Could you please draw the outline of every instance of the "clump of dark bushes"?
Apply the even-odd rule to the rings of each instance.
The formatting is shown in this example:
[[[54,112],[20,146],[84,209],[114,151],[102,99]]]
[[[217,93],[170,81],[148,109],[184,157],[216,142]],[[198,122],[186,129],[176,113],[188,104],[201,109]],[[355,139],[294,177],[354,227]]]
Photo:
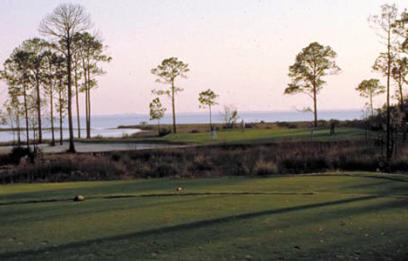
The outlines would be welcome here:
[[[89,155],[51,155],[47,157],[37,157],[30,161],[21,162],[16,166],[0,172],[0,181],[3,183],[28,182],[38,182],[43,181],[52,182],[73,181],[96,180],[109,180],[118,179],[120,176],[121,170],[114,164],[106,160],[105,156]]]
[[[164,128],[160,128],[159,133],[159,137],[163,137],[171,133],[171,130],[169,129]]]
[[[254,170],[254,174],[255,174],[258,176],[266,176],[279,173],[278,172],[278,167],[275,163],[270,161],[269,162],[262,160],[260,160],[256,162]]]
[[[408,147],[400,147],[400,150],[392,161],[386,164],[379,147],[375,146],[372,142],[357,141],[317,142],[308,141],[304,142],[286,142],[263,145],[225,145],[205,147],[143,151],[120,152],[127,155],[126,160],[120,160],[116,162],[124,167],[124,173],[131,177],[192,177],[215,176],[256,175],[262,176],[277,174],[295,174],[342,170],[347,171],[384,171],[403,172],[408,171]]]
[[[23,147],[19,146],[15,147],[14,146],[9,154],[5,154],[0,156],[0,165],[11,165],[9,164],[15,165],[19,164],[22,159],[28,160],[32,162],[33,162],[36,155],[36,152],[35,152],[30,148]]]

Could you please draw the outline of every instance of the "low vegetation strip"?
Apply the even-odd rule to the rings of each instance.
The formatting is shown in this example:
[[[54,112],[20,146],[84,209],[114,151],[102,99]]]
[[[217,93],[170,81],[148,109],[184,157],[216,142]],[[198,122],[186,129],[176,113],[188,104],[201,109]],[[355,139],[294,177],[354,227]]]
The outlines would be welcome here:
[[[147,151],[131,151],[92,153],[72,155],[68,154],[52,155],[43,155],[31,163],[20,164],[16,166],[4,167],[0,172],[0,182],[4,183],[27,182],[47,182],[132,179],[137,178],[190,177],[250,176],[288,175],[334,171],[357,171],[398,172],[405,173],[408,169],[408,164],[406,160],[408,153],[408,147],[404,145],[399,146],[395,156],[390,162],[385,161],[383,146],[372,140],[339,140],[337,141],[297,141],[260,144],[217,145],[166,149],[155,149]]]

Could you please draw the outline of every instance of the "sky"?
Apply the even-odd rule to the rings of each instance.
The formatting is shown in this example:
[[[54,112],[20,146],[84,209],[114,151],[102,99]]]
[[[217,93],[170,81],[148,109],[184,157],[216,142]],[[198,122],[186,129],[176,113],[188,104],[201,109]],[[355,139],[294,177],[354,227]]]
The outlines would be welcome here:
[[[224,105],[233,105],[240,111],[293,111],[311,106],[311,99],[305,95],[288,96],[282,94],[290,80],[287,75],[289,66],[294,63],[295,55],[312,42],[317,41],[324,45],[330,45],[338,54],[336,61],[343,71],[338,75],[326,77],[327,83],[319,96],[318,109],[327,110],[360,109],[366,101],[354,90],[361,80],[375,77],[382,78],[379,74],[373,73],[371,67],[378,54],[384,49],[367,20],[370,15],[379,13],[381,4],[394,3],[402,10],[408,7],[407,1],[363,0],[151,0],[82,0],[70,1],[48,0],[0,0],[0,64],[4,62],[13,49],[29,38],[41,36],[38,31],[41,20],[59,4],[68,2],[81,4],[89,13],[94,26],[92,31],[98,33],[108,47],[107,52],[113,59],[111,63],[103,66],[107,74],[99,78],[98,88],[92,94],[92,114],[148,113],[148,104],[154,97],[150,90],[166,87],[156,82],[150,70],[155,67],[165,58],[174,56],[189,64],[190,70],[187,79],[177,80],[176,85],[185,89],[176,98],[177,112],[199,112],[198,93],[209,88],[219,94],[218,105],[215,109],[221,111]],[[5,101],[6,83],[0,83],[0,102]],[[378,97],[375,101],[377,107],[383,103],[385,97]],[[169,107],[169,99],[162,97],[163,103]]]

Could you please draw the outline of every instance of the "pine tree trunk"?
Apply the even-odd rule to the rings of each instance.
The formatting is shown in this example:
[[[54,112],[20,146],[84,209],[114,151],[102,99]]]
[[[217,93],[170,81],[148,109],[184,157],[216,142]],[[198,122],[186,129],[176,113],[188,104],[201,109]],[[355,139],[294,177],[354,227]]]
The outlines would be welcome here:
[[[62,106],[60,106],[60,110],[59,114],[60,114],[59,120],[60,126],[60,145],[63,145],[63,119],[62,110],[63,110]]]
[[[68,117],[69,137],[69,147],[68,152],[72,153],[76,152],[75,148],[74,139],[73,127],[72,112],[72,78],[72,61],[71,46],[71,42],[70,35],[68,35],[67,38],[66,42],[67,46],[67,75],[68,80],[67,78],[68,85],[67,83],[68,91]]]
[[[77,130],[78,138],[81,138],[81,132],[80,119],[79,102],[79,98],[78,81],[78,75],[77,62],[76,60],[75,69],[75,85],[76,99],[76,103],[77,121]]]
[[[50,88],[49,92],[50,96],[50,112],[51,120],[50,118],[51,128],[51,146],[55,146],[55,139],[54,120],[54,92],[55,83],[53,79],[51,79],[49,88]],[[50,62],[49,64],[49,69],[51,73],[52,70],[52,66]]]
[[[88,135],[90,139],[91,137],[91,97],[91,79],[90,70],[89,67],[87,72],[88,74],[88,89],[87,87],[88,93],[87,97],[88,109],[88,123],[87,121],[88,127],[87,125],[88,131]],[[88,64],[89,66],[89,62],[88,60]]]
[[[55,146],[55,142],[54,125],[54,110],[53,93],[53,86],[51,86],[50,89],[50,112],[51,120],[50,118],[51,124],[51,146]]]
[[[85,118],[86,138],[88,139],[92,138],[90,137],[89,122],[89,114],[88,95],[88,84],[89,86],[88,77],[88,70],[86,64],[85,58],[83,56],[82,60],[82,64],[84,73],[84,80],[85,98]]]
[[[62,94],[62,90],[60,90],[59,93],[59,118],[60,140],[60,145],[63,145],[63,105]]]
[[[17,131],[17,143],[20,148],[21,142],[20,126],[20,119],[19,115],[20,109],[18,106],[17,110],[18,110],[16,115]]]
[[[38,142],[41,143],[42,143],[42,131],[41,106],[41,99],[40,88],[40,84],[39,73],[37,69],[36,76],[36,90],[37,98],[36,96],[37,116],[39,137]]]
[[[91,138],[90,132],[89,115],[89,94],[88,87],[86,87],[85,94],[86,113],[86,138],[89,139]]]
[[[313,95],[314,111],[314,127],[316,128],[318,126],[317,109],[317,92],[316,87],[314,84],[313,91]]]
[[[211,105],[209,105],[209,113],[210,127],[210,131],[214,130],[213,129],[212,122],[212,116]]]
[[[399,92],[400,100],[400,111],[403,112],[404,110],[404,102],[403,91],[402,86],[403,88],[402,76],[399,76],[398,83]]]
[[[391,139],[391,131],[390,126],[391,128],[390,120],[391,116],[390,105],[390,87],[391,67],[391,62],[392,64],[391,57],[391,27],[388,31],[388,42],[387,49],[388,61],[387,76],[386,105],[387,109],[386,130],[386,156],[387,160],[390,160],[392,156]]]
[[[176,133],[176,124],[175,107],[175,93],[174,78],[171,83],[172,84],[171,89],[172,93],[171,91],[172,107],[172,111],[173,127],[173,133]]]
[[[24,84],[23,89],[23,95],[24,103],[25,115],[26,139],[26,143],[28,149],[29,147],[29,124],[28,113],[27,96],[26,86]]]
[[[88,91],[88,97],[87,95],[88,101],[88,126],[89,138],[91,138],[91,97],[90,99],[91,93],[89,88]]]
[[[401,75],[400,74],[398,81],[399,92],[400,100],[400,112],[401,112],[403,116],[402,117],[401,127],[403,136],[403,141],[404,143],[407,139],[406,120],[407,120],[406,115],[404,112],[404,103],[403,88],[403,79]]]

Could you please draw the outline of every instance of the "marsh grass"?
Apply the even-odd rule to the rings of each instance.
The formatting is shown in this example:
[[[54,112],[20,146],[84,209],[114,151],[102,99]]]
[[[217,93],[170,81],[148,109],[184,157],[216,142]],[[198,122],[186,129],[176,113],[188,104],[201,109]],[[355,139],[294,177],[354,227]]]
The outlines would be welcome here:
[[[393,160],[386,165],[380,148],[372,142],[355,141],[309,142],[305,141],[299,142],[282,142],[259,145],[221,145],[140,151],[115,152],[69,155],[71,154],[49,155],[43,155],[32,163],[21,164],[0,171],[2,183],[49,181],[105,180],[145,178],[180,177],[194,178],[199,177],[228,176],[264,176],[276,174],[299,174],[332,171],[359,171],[404,172],[408,171],[408,146],[400,146]]]

